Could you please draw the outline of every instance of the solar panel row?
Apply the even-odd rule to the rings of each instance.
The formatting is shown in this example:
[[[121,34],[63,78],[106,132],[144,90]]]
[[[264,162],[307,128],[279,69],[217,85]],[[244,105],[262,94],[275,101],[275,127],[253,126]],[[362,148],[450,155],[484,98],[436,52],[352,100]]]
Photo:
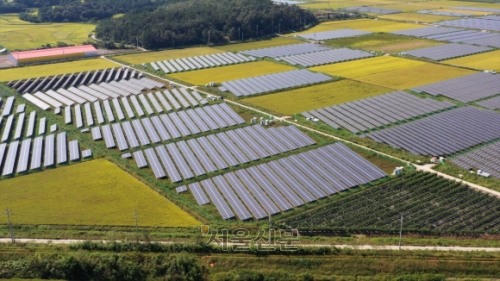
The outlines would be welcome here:
[[[368,98],[316,110],[312,110],[302,115],[312,117],[320,120],[336,129],[342,127],[353,133],[365,131],[427,114],[455,106],[454,103],[447,101],[439,101],[429,98],[423,99],[402,91],[397,91],[391,93]]]
[[[301,54],[322,51],[330,49],[316,44],[306,43],[301,44],[296,44],[276,47],[272,47],[245,51],[239,52],[249,56],[259,57],[260,58],[265,57],[269,57],[273,58],[285,56]]]
[[[367,52],[358,50],[354,50],[346,48],[338,48],[340,49],[329,50],[311,53],[297,55],[287,56],[279,58],[279,60],[282,60],[294,65],[300,65],[306,67],[340,62],[358,59],[372,57],[373,55]]]
[[[338,143],[245,169],[239,170],[221,175],[188,185],[198,204],[202,205],[213,202],[224,220],[235,217],[241,220],[247,220],[252,218],[261,219],[269,215],[287,211],[293,208],[342,191],[355,186],[362,185],[386,176],[387,174],[342,144]],[[185,185],[178,190],[186,190]]]
[[[466,153],[457,156],[452,158],[451,162],[456,165],[467,170],[474,169],[483,171],[500,180],[500,142],[496,142],[491,144],[478,148]]]
[[[386,14],[390,14],[399,13],[403,12],[400,10],[388,9],[380,8],[368,7],[362,6],[358,6],[360,7],[352,7],[344,8],[345,10],[352,11],[357,11],[363,13],[367,13]]]
[[[479,53],[488,51],[492,50],[491,48],[482,46],[467,45],[465,44],[450,43],[448,44],[437,46],[418,49],[414,50],[406,51],[405,53],[412,56],[422,58],[426,58],[438,61],[458,57]]]
[[[372,34],[372,32],[352,29],[341,29],[337,30],[327,31],[322,32],[310,33],[298,35],[299,36],[305,39],[314,40],[326,40],[342,38],[359,36],[361,35],[365,35]]]

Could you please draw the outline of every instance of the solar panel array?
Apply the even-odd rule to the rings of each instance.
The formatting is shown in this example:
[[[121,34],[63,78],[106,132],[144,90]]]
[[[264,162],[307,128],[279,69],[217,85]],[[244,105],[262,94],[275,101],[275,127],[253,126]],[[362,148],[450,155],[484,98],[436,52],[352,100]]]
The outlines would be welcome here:
[[[312,116],[322,121],[335,129],[344,128],[353,133],[357,133],[379,127],[431,113],[455,106],[454,103],[447,101],[439,101],[429,98],[423,99],[402,91],[397,91],[391,93],[368,98],[316,110],[312,110],[302,115],[307,116]]]
[[[270,214],[277,214],[342,191],[352,187],[362,185],[387,176],[387,174],[342,144],[337,143],[245,169],[239,170],[210,178],[187,186],[194,196],[199,205],[213,203],[224,220],[235,217],[241,220],[266,218]],[[185,190],[186,186],[181,186],[179,190]]]
[[[290,71],[282,72],[249,78],[230,81],[221,83],[223,87],[232,93],[237,96],[249,96],[269,92],[295,87],[323,82],[332,80],[332,78],[322,73],[316,73],[306,70],[292,70]]]
[[[330,49],[316,44],[306,43],[301,44],[296,44],[283,46],[275,47],[264,48],[251,50],[241,51],[240,53],[247,55],[261,58],[264,57],[269,57],[274,58],[284,56],[294,55],[315,52],[326,50]]]
[[[102,140],[103,136],[107,148],[113,148],[117,147],[121,151],[141,146],[145,146],[163,141],[167,141],[220,129],[245,123],[245,121],[230,108],[225,104],[218,104],[195,109],[191,109],[177,113],[164,114],[157,116],[119,123],[92,128],[92,135],[94,141]]]
[[[173,182],[179,182],[183,180],[201,176],[206,174],[236,166],[300,148],[315,144],[315,141],[293,126],[265,129],[259,125],[241,128],[188,140],[168,144],[164,146],[158,146],[154,148],[159,157],[159,163],[155,158],[153,148],[149,151],[148,163],[157,178],[167,177]],[[136,160],[137,164],[141,162]]]
[[[338,29],[340,30],[327,31],[323,32],[311,33],[297,35],[305,39],[314,40],[326,40],[342,38],[359,36],[362,35],[372,34],[372,32],[350,29]]]
[[[494,37],[499,38],[499,35],[494,33],[486,32],[471,30],[463,30],[461,31],[451,32],[449,33],[425,36],[423,38],[441,41],[460,42],[466,42],[470,40],[482,39],[485,38]]]
[[[255,61],[255,58],[250,56],[249,57],[238,54],[234,54],[230,52],[224,52],[226,53],[221,53],[177,59],[167,60],[154,62],[150,63],[151,67],[156,71],[160,70],[167,74],[171,73],[194,70],[226,65],[242,63],[246,62]]]
[[[487,12],[500,13],[500,8],[498,9],[490,8],[478,7],[460,6],[456,6],[458,7],[453,7],[453,9],[465,10],[476,11],[483,11]]]
[[[365,58],[374,56],[372,54],[364,51],[348,49],[349,48],[338,48],[340,49],[329,50],[311,53],[295,55],[288,56],[277,58],[277,60],[282,60],[294,65],[300,65],[305,67],[309,67],[318,65],[334,63],[352,60]]]
[[[481,72],[469,75],[451,79],[414,88],[411,90],[418,92],[424,92],[435,96],[442,95],[465,103],[489,97],[500,94],[500,75]]]
[[[473,169],[477,169],[490,174],[492,176],[500,180],[500,142],[496,142],[491,144],[478,148],[466,153],[462,154],[451,159],[452,163],[460,167],[468,170]]]
[[[399,148],[404,149],[415,155],[430,155],[435,156],[452,154],[474,146],[500,138],[500,114],[489,111],[467,106],[437,114],[401,125],[367,134],[368,137],[378,142],[383,142],[388,144],[395,148]]]
[[[61,75],[33,78],[25,80],[13,80],[7,83],[8,86],[21,93],[29,93],[41,91],[43,92],[52,89],[75,87],[88,84],[106,82],[125,80],[136,78],[140,78],[142,74],[128,68],[111,68],[85,72],[75,73],[70,73]]]
[[[433,35],[442,34],[460,31],[463,31],[463,29],[452,28],[448,27],[434,26],[429,27],[416,28],[412,29],[404,30],[389,32],[393,34],[402,35],[420,37],[432,36]]]
[[[465,12],[461,13],[455,12],[445,12],[441,11],[425,10],[421,10],[416,12],[422,14],[427,14],[445,16],[451,16],[460,17],[473,15],[471,13],[467,13]]]
[[[359,7],[352,7],[344,8],[345,10],[352,11],[357,11],[363,13],[367,13],[386,14],[392,14],[399,13],[403,12],[401,10],[387,9],[380,8],[368,7],[361,6]]]
[[[448,44],[437,46],[418,49],[414,50],[406,51],[405,53],[412,56],[422,58],[426,58],[438,61],[458,57],[479,53],[488,51],[492,50],[491,48],[482,46],[467,45],[465,44],[450,43]]]
[[[466,19],[462,19],[446,21],[439,22],[439,25],[460,27],[478,29],[485,30],[500,31],[500,21],[482,18],[464,18]]]
[[[498,97],[495,97],[478,102],[477,103],[477,104],[490,109],[500,109],[500,96],[496,96]]]
[[[114,81],[110,83],[90,84],[89,86],[83,85],[77,88],[73,87],[66,89],[61,88],[56,91],[52,90],[49,90],[45,92],[36,92],[32,94],[27,93],[22,96],[43,110],[47,110],[52,107],[57,108],[65,106],[72,106],[76,104],[82,104],[88,102],[95,102],[99,100],[104,100],[140,94],[143,90],[148,90],[156,88],[165,88],[164,84],[155,81],[147,78],[143,78],[141,79],[137,79],[123,80],[119,82]]]
[[[69,161],[76,161],[80,160],[80,149],[77,140],[70,141],[68,150],[68,143],[66,133],[63,132],[56,135],[49,135],[46,137],[40,136],[34,139],[26,139],[22,141],[15,141],[8,144],[4,143],[0,145],[0,168],[2,172],[2,176],[11,176],[15,174],[26,173],[24,172],[40,169],[43,167],[48,167],[68,162],[68,151],[69,153]]]
[[[477,45],[484,46],[489,46],[493,47],[500,48],[500,36],[488,36],[490,37],[482,38],[478,38],[480,39],[474,38],[470,38],[466,40],[463,41],[464,43]]]

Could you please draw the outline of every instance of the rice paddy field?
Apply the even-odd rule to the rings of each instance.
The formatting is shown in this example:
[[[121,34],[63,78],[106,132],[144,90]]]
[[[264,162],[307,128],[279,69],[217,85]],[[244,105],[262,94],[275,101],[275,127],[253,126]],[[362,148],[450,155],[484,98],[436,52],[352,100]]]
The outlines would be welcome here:
[[[70,62],[57,63],[34,66],[20,67],[0,70],[0,82],[5,82],[9,81],[44,76],[48,76],[68,73],[84,71],[101,69],[105,68],[118,67],[119,65],[104,59],[97,58],[95,59],[89,59]]]
[[[408,29],[417,28],[421,28],[421,25],[382,20],[364,19],[355,19],[357,20],[334,21],[328,22],[324,22],[312,28],[302,32],[291,34],[293,35],[309,33],[320,32],[332,30],[343,29],[347,28],[375,32],[389,32]]]
[[[368,35],[330,40],[326,41],[326,45],[333,47],[347,47],[357,49],[361,49],[381,52],[392,53],[440,45],[445,44],[437,41],[416,38],[407,36],[403,36],[386,33],[376,33]]]
[[[300,4],[300,6],[305,8],[314,10],[323,9],[339,9],[348,7],[361,6],[370,6],[384,4],[389,4],[396,3],[399,1],[383,0],[362,0],[340,1],[334,1],[323,0],[321,1],[314,1],[314,3],[310,3]]]
[[[384,15],[380,15],[379,18],[384,19],[403,21],[419,22],[430,23],[440,21],[450,20],[457,19],[457,17],[445,16],[440,15],[422,14],[413,12],[409,12],[407,13],[403,13]]]
[[[390,92],[390,89],[378,86],[372,85],[350,80],[343,80],[334,82],[272,94],[245,99],[244,101],[253,105],[286,115],[292,115],[301,112],[351,101]]]
[[[497,51],[483,53],[464,57],[443,61],[443,63],[453,65],[467,67],[480,69],[485,70],[491,70],[500,71],[500,50],[495,50]]]
[[[63,42],[69,44],[78,44],[90,40],[89,35],[93,33],[95,26],[91,24],[73,23],[35,24],[20,20],[16,14],[4,14],[0,16],[0,43],[11,50],[24,50],[37,48],[47,44],[55,45],[58,42]]]
[[[193,48],[177,49],[161,51],[153,52],[148,52],[126,55],[119,56],[113,57],[119,60],[135,65],[143,63],[147,63],[162,60],[166,60],[189,57],[205,55],[218,53],[223,52],[217,49],[206,47],[197,47]]]
[[[451,9],[458,6],[468,6],[488,8],[498,8],[498,4],[490,3],[475,2],[457,1],[424,1],[407,3],[400,1],[392,4],[384,5],[375,5],[379,8],[394,9],[405,11],[429,10],[442,9]]]
[[[264,40],[252,42],[236,44],[232,44],[223,46],[215,47],[216,48],[225,51],[231,51],[235,52],[254,49],[274,47],[286,45],[296,44],[303,43],[303,41],[291,38],[285,37],[277,37],[268,40]]]
[[[256,76],[291,70],[295,69],[294,67],[267,61],[258,61],[254,62],[240,64],[206,69],[186,72],[171,74],[167,76],[182,81],[195,85],[204,85],[210,82],[214,82],[218,83],[233,80]]]
[[[129,226],[135,226],[134,211],[137,210],[139,226],[185,227],[201,225],[198,221],[172,203],[153,191],[148,187],[107,160],[100,159],[66,167],[7,180],[0,181],[0,205],[10,209],[12,213],[11,219],[16,224],[86,225]],[[4,216],[0,216],[0,223],[6,224],[8,219]]]
[[[377,57],[330,65],[322,66],[311,68],[311,70],[325,73],[331,75],[344,77],[371,84],[398,90],[406,89],[443,80],[462,76],[474,73],[474,71],[448,66],[388,56]]]

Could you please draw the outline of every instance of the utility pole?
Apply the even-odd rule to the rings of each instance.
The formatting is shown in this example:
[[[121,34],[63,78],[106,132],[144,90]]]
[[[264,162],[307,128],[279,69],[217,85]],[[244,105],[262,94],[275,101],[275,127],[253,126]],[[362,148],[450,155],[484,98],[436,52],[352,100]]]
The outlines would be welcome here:
[[[256,37],[258,37],[258,25],[256,25]]]
[[[401,220],[400,231],[399,246],[399,250],[401,250],[402,238],[403,221],[403,215],[401,215]]]
[[[9,229],[11,237],[12,242],[14,245],[15,241],[14,235],[13,228],[10,218],[10,211],[7,207],[6,211],[6,215],[8,219]]]
[[[238,35],[239,40],[242,40],[241,33],[241,27],[239,27],[239,37]]]
[[[207,45],[210,45],[210,29],[208,32],[208,41]]]
[[[272,237],[271,222],[271,215],[272,214],[268,213],[269,223],[268,227],[269,229],[269,245],[272,245]]]
[[[137,50],[138,48],[138,37],[136,37],[136,43],[137,41],[136,48]]]
[[[139,243],[138,228],[138,219],[137,212],[138,211],[134,210],[134,214],[136,229],[136,240],[137,244]]]

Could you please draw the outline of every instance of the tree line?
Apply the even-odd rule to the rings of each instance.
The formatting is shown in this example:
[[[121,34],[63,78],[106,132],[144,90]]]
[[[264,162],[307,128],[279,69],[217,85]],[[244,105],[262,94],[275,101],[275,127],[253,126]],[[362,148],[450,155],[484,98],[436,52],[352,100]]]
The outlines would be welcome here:
[[[311,12],[294,5],[276,5],[270,0],[189,0],[185,2],[162,6],[151,12],[134,12],[127,14],[120,18],[104,20],[99,23],[96,29],[96,36],[102,40],[125,44],[135,44],[137,39],[141,46],[152,49],[205,44],[220,44],[235,40],[244,40],[266,36],[274,33],[300,29],[308,25],[315,25],[318,21]]]

